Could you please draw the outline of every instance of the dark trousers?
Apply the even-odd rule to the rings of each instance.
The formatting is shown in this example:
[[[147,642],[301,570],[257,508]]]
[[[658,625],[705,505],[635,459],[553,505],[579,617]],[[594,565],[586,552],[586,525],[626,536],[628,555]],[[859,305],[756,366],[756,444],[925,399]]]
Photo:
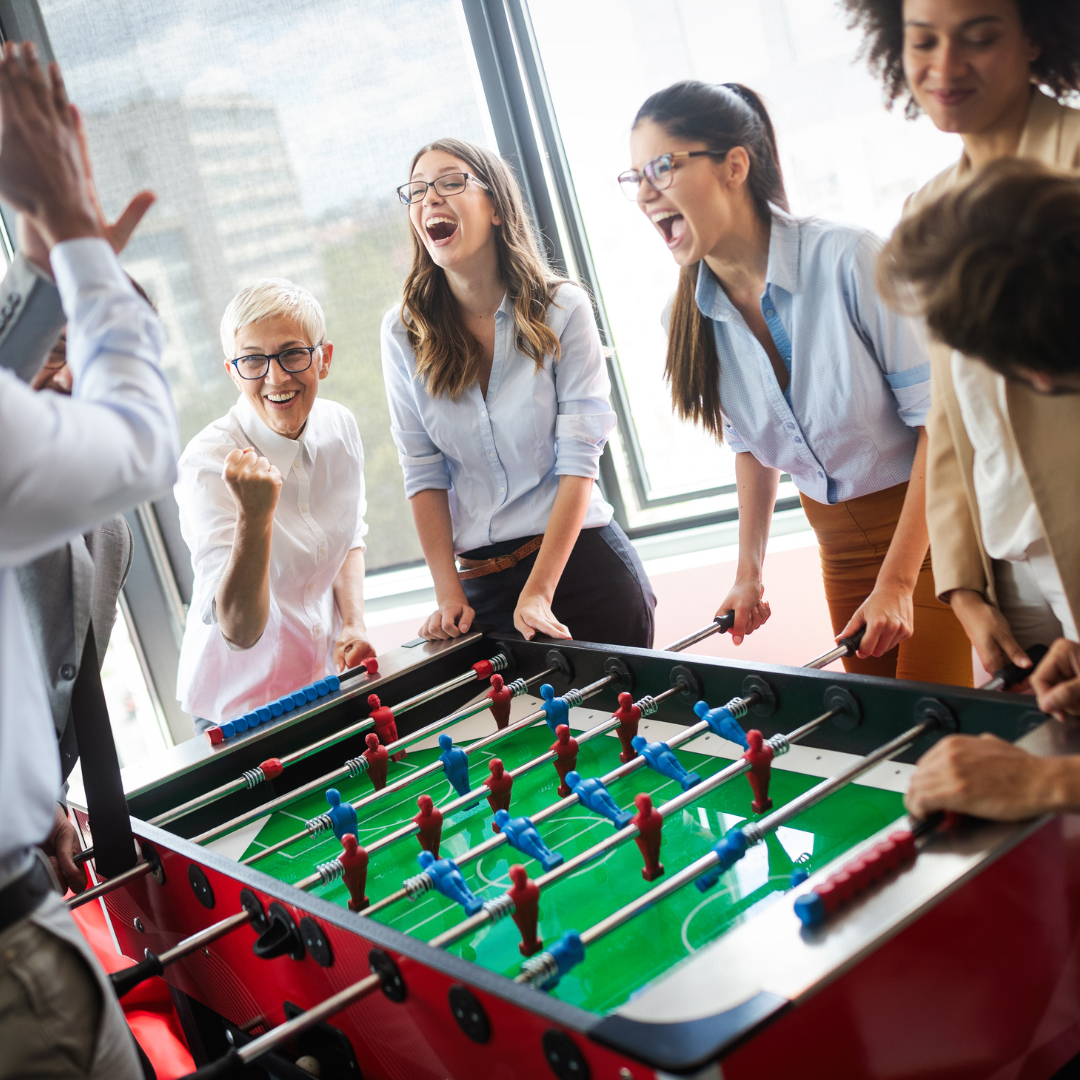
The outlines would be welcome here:
[[[614,522],[604,527],[582,529],[554,593],[552,611],[577,640],[650,649],[653,644],[655,596],[635,549],[620,527]],[[462,586],[479,626],[512,633],[513,615],[520,594],[532,570],[538,553],[532,553],[513,568],[462,582]],[[466,558],[480,560],[506,555],[527,543],[529,536],[461,554]]]

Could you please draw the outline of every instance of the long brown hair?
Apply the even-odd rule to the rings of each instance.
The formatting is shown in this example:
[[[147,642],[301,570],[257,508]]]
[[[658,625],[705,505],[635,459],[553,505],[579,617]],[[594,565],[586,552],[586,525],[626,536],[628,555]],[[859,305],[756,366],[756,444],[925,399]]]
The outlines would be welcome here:
[[[710,150],[721,153],[742,145],[750,159],[747,187],[758,216],[766,224],[771,221],[770,203],[788,209],[772,123],[758,95],[738,83],[716,85],[687,80],[650,96],[638,111],[633,127],[648,119],[666,130],[671,136],[705,143]],[[700,263],[681,268],[670,320],[665,376],[670,384],[673,404],[679,417],[698,423],[722,442],[722,422],[719,390],[720,370],[712,323],[697,307],[695,295]]]
[[[567,281],[553,273],[541,251],[517,181],[509,165],[490,150],[458,139],[444,138],[427,144],[416,153],[410,166],[410,177],[419,159],[428,152],[441,151],[461,160],[483,184],[503,224],[494,228],[499,274],[513,305],[518,350],[533,360],[539,373],[548,354],[557,362],[560,355],[560,341],[546,323],[546,312],[559,286]],[[446,395],[455,400],[478,380],[482,356],[481,346],[465,325],[443,270],[435,264],[415,229],[410,229],[413,248],[413,262],[404,284],[401,316],[416,358],[416,372],[432,397]]]

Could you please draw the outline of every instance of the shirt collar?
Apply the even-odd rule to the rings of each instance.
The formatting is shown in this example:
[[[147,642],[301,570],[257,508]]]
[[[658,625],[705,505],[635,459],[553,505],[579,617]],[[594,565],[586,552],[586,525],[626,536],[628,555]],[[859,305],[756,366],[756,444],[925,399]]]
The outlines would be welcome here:
[[[513,316],[514,308],[513,302],[509,296],[508,291],[504,296],[497,310],[496,315],[500,314]]]
[[[766,290],[772,285],[792,295],[799,291],[800,277],[800,222],[776,206],[771,206],[770,244],[766,276]],[[735,309],[716,277],[702,259],[700,264],[695,292],[697,305],[702,314],[716,321],[729,321],[735,313]]]
[[[303,437],[309,433],[312,418],[310,414],[303,433],[296,439],[290,439],[275,432],[266,425],[256,413],[244,395],[241,395],[236,406],[236,414],[244,431],[253,442],[261,455],[266,457],[279,471],[283,479],[287,476],[296,460],[306,444]],[[314,443],[307,447],[312,457],[314,456]]]

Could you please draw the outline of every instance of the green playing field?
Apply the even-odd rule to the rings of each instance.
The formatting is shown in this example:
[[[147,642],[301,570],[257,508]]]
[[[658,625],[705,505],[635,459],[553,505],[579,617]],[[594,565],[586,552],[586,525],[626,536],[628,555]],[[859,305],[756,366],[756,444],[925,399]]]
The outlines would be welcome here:
[[[903,812],[901,796],[894,791],[851,784],[765,839],[704,894],[691,884],[589,947],[585,961],[563,978],[554,995],[597,1013],[611,1010],[686,957],[789,888],[789,876],[796,863],[814,870],[898,818]],[[550,886],[541,896],[539,934],[551,944],[567,929],[582,931],[653,886],[641,877],[642,857],[632,840]],[[670,873],[700,857],[727,831],[751,817],[749,781],[742,775],[665,820],[661,860]],[[361,810],[359,842],[366,845],[416,814],[416,797],[425,791],[444,804],[456,795],[439,773]],[[413,903],[404,900],[372,917],[426,941],[466,918],[462,907],[432,891]],[[450,951],[510,978],[520,971],[519,934],[508,917],[459,941]],[[537,826],[547,846],[569,858],[611,834],[612,824],[576,805]],[[303,840],[253,865],[280,880],[295,883],[340,852],[338,841],[331,833]],[[366,892],[372,903],[394,891],[417,872],[418,839],[412,836],[371,856]],[[466,883],[481,898],[492,899],[509,888],[509,865],[524,862],[532,878],[543,872],[538,863],[505,845],[461,867]],[[546,751],[553,739],[545,723],[540,723],[470,757],[472,784],[481,785],[491,757],[500,756],[509,770]],[[478,805],[445,820],[440,856],[456,858],[491,834],[492,813],[482,795]],[[302,829],[305,821],[327,810],[322,793],[313,793],[269,817],[244,854],[244,858]],[[555,767],[545,763],[514,782],[511,815],[529,815],[557,799]],[[632,810],[635,793],[648,790],[657,806],[681,793],[678,784],[644,768],[609,787],[618,805]],[[618,766],[619,742],[614,736],[601,736],[581,745],[577,767],[582,776],[600,776]],[[775,768],[770,792],[777,807],[814,785],[820,777]],[[706,777],[726,766],[731,759],[680,749],[677,754],[686,768]],[[392,780],[435,760],[438,748],[415,751],[389,769]],[[354,800],[372,791],[369,778],[363,776],[339,783],[342,798]],[[341,881],[314,890],[324,898],[345,906],[349,893]],[[673,705],[656,719],[694,720],[684,705]]]

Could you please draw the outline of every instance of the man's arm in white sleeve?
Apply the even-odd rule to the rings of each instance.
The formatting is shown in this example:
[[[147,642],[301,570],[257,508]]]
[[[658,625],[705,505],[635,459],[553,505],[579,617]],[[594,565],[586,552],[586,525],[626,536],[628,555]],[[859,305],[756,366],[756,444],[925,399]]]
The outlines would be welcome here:
[[[133,505],[159,496],[175,479],[179,442],[175,411],[159,364],[165,333],[154,311],[135,292],[106,241],[89,237],[57,244],[50,255],[68,324],[68,360],[75,382],[73,399],[32,391],[8,372],[0,371],[0,566],[20,564]]]

